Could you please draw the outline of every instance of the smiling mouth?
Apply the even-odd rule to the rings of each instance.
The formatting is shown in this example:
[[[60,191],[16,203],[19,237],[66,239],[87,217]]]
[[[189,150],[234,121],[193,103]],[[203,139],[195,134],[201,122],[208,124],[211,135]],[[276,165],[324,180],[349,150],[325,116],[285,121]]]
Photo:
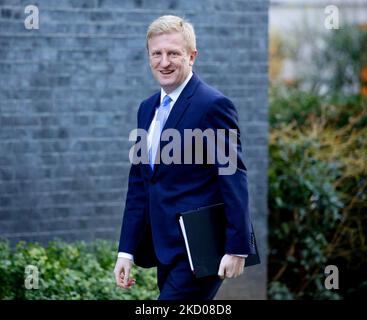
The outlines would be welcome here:
[[[163,70],[159,72],[163,75],[169,75],[173,73],[175,71],[173,70]]]

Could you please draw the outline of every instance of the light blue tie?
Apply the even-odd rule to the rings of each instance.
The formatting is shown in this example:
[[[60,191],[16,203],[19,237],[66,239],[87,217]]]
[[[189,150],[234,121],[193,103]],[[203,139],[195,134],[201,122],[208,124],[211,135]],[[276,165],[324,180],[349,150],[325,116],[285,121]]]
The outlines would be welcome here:
[[[150,165],[153,170],[154,167],[154,163],[156,156],[157,150],[160,143],[160,136],[166,121],[167,120],[170,109],[169,105],[172,100],[167,94],[163,99],[161,104],[158,109],[155,126],[152,135],[152,140],[151,147],[149,151],[149,157]]]

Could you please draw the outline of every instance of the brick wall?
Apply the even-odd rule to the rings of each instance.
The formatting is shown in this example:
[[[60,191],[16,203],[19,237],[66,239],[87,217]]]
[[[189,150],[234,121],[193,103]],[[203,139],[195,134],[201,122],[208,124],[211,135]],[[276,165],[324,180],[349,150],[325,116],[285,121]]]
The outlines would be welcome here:
[[[196,29],[199,55],[194,69],[203,79],[231,97],[238,108],[250,184],[251,208],[263,261],[262,266],[248,270],[240,280],[226,283],[218,294],[219,298],[265,298],[267,235],[267,136],[268,132],[267,113],[267,51],[268,1],[178,0],[165,1],[129,0],[44,0],[40,1],[0,0],[0,235],[14,242],[21,240],[45,242],[54,237],[70,241],[81,239],[88,240],[98,238],[118,239],[127,185],[129,140],[127,135],[136,124],[136,112],[140,101],[159,88],[151,77],[145,50],[145,32],[149,23],[158,16],[165,14],[183,15],[193,23]],[[30,4],[38,5],[40,19],[39,30],[26,30],[24,24],[24,8]]]

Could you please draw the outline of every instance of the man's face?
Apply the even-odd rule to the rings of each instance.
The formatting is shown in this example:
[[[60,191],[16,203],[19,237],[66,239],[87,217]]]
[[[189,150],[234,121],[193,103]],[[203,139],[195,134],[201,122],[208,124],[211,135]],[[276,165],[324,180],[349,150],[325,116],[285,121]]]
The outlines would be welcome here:
[[[159,83],[166,93],[170,93],[181,84],[182,84],[192,69],[197,53],[197,51],[189,52],[185,41],[181,33],[176,32],[174,33],[158,35],[151,38],[148,42],[148,49],[151,69],[154,77]]]

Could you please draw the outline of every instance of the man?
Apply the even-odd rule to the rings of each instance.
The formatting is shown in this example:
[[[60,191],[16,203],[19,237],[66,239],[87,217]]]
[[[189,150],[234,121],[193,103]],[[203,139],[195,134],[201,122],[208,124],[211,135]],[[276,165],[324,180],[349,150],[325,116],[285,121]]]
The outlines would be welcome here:
[[[242,159],[239,133],[237,137],[236,169],[229,175],[218,174],[221,165],[216,159],[214,163],[170,164],[161,163],[157,160],[164,144],[160,139],[161,130],[175,129],[184,137],[184,129],[234,129],[238,131],[237,113],[231,101],[218,91],[204,83],[192,70],[197,54],[195,35],[192,25],[183,19],[175,16],[161,16],[149,26],[147,34],[147,46],[150,64],[153,75],[161,87],[160,91],[141,103],[138,113],[138,128],[148,130],[147,145],[150,163],[132,164],[129,176],[129,182],[120,240],[118,257],[114,271],[117,285],[123,288],[130,288],[136,281],[130,278],[130,272],[134,261],[138,266],[148,267],[157,266],[157,277],[161,300],[194,299],[206,300],[213,299],[224,278],[234,278],[243,273],[246,255],[254,253],[251,224],[248,208],[248,197],[246,169]],[[220,202],[224,203],[227,221],[225,251],[217,275],[196,279],[190,268],[184,242],[177,218],[179,213],[200,207],[212,205]],[[181,143],[182,152],[188,151]],[[229,140],[225,138],[225,144],[229,145]],[[210,157],[204,152],[204,159]]]

